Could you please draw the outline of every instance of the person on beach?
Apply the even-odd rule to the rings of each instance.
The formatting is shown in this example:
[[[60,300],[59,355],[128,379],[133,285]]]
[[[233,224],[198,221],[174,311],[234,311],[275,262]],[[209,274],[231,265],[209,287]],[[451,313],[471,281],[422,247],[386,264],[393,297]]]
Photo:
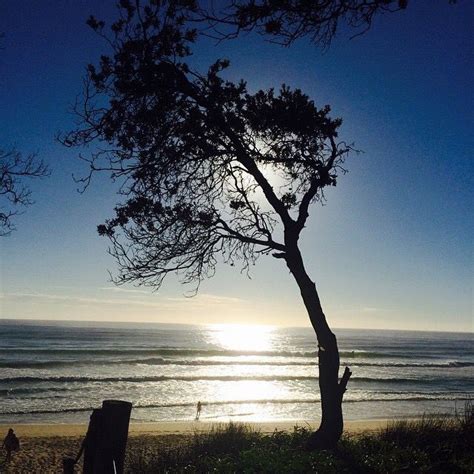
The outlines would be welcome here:
[[[5,438],[2,447],[3,449],[4,447],[6,451],[6,455],[5,462],[10,462],[11,458],[11,452],[19,450],[20,445],[19,440],[11,427],[8,431],[8,433]]]
[[[195,420],[198,421],[200,417],[202,406],[201,402],[199,401],[198,400],[197,407],[197,408]]]

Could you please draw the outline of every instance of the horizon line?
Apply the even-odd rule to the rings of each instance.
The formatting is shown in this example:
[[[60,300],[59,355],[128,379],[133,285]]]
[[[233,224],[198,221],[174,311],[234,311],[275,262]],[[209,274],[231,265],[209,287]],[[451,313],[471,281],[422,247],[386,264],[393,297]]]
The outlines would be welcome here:
[[[118,324],[147,324],[185,326],[204,326],[223,325],[260,326],[265,326],[277,328],[296,329],[313,329],[311,325],[293,326],[286,326],[275,324],[255,324],[238,322],[210,323],[182,323],[168,322],[146,321],[115,321],[93,320],[61,319],[20,318],[16,319],[10,318],[4,318],[0,316],[0,322],[4,321],[13,322],[29,322],[64,323],[93,323]],[[463,330],[409,329],[390,328],[350,327],[333,326],[332,330],[356,330],[387,331],[412,332],[425,332],[470,334],[474,334],[474,330]]]

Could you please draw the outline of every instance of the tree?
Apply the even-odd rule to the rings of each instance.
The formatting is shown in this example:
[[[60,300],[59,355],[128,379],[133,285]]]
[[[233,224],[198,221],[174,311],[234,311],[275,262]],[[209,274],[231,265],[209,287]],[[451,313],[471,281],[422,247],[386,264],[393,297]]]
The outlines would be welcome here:
[[[167,274],[177,273],[185,283],[196,284],[214,274],[218,256],[231,265],[240,260],[246,269],[261,256],[270,254],[284,262],[296,281],[318,341],[319,374],[322,408],[322,423],[311,439],[311,447],[333,447],[343,431],[342,400],[351,373],[347,367],[339,381],[339,356],[336,338],[326,320],[315,285],[307,273],[299,246],[299,239],[307,221],[311,204],[324,199],[324,188],[335,185],[351,146],[337,139],[341,120],[331,118],[329,105],[319,108],[301,91],[284,85],[277,91],[272,89],[250,93],[244,80],[236,84],[222,78],[222,71],[230,65],[227,60],[218,60],[202,74],[185,63],[197,33],[186,25],[187,14],[195,11],[194,1],[153,2],[143,7],[121,0],[119,17],[106,34],[104,22],[91,17],[87,23],[108,41],[112,53],[102,56],[98,66],[88,66],[83,100],[75,109],[82,121],[78,128],[63,136],[61,141],[68,146],[83,146],[99,142],[102,147],[89,158],[90,173],[82,180],[87,187],[94,172],[106,171],[121,182],[122,203],[115,207],[115,216],[98,227],[99,234],[109,237],[119,268],[117,283],[133,282],[158,288]]]
[[[24,182],[25,179],[46,177],[50,174],[47,165],[42,161],[37,159],[37,155],[31,154],[25,157],[17,150],[4,151],[0,149],[0,196],[2,196],[2,203],[0,209],[0,236],[5,236],[15,229],[13,221],[13,217],[21,213],[20,209],[33,203],[31,196],[31,192]]]
[[[209,22],[210,28],[208,34],[216,36],[220,39],[236,38],[241,33],[255,30],[261,34],[268,36],[275,42],[288,46],[298,39],[308,37],[310,41],[324,48],[328,47],[338,31],[344,24],[357,31],[354,36],[362,34],[369,30],[376,16],[386,13],[392,13],[405,9],[408,4],[408,0],[230,0],[229,4],[219,12],[202,10],[199,17]],[[456,3],[456,0],[449,0],[449,3]]]

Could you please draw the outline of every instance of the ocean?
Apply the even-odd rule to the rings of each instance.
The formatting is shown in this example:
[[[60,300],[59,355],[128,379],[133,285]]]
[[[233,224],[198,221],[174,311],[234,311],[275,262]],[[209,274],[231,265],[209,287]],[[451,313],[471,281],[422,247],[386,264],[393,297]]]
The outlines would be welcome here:
[[[100,406],[103,399],[123,399],[133,402],[132,422],[189,421],[194,419],[197,401],[202,401],[202,421],[311,421],[320,417],[316,340],[310,328],[275,328],[262,326],[218,325],[203,326],[130,323],[33,322],[4,320],[0,322],[0,423],[60,423],[87,422],[92,409]],[[452,333],[337,329],[341,360],[341,373],[346,364],[353,372],[344,400],[345,419],[366,419],[415,416],[425,413],[451,413],[462,410],[474,392],[474,335],[470,333]]]

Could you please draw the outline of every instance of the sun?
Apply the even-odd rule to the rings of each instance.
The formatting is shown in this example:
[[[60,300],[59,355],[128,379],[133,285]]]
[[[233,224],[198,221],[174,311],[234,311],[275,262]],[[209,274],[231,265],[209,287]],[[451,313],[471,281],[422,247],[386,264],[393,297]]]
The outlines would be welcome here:
[[[236,324],[214,324],[209,326],[211,342],[227,350],[238,351],[268,351],[272,349],[273,332],[276,329],[272,326]]]

